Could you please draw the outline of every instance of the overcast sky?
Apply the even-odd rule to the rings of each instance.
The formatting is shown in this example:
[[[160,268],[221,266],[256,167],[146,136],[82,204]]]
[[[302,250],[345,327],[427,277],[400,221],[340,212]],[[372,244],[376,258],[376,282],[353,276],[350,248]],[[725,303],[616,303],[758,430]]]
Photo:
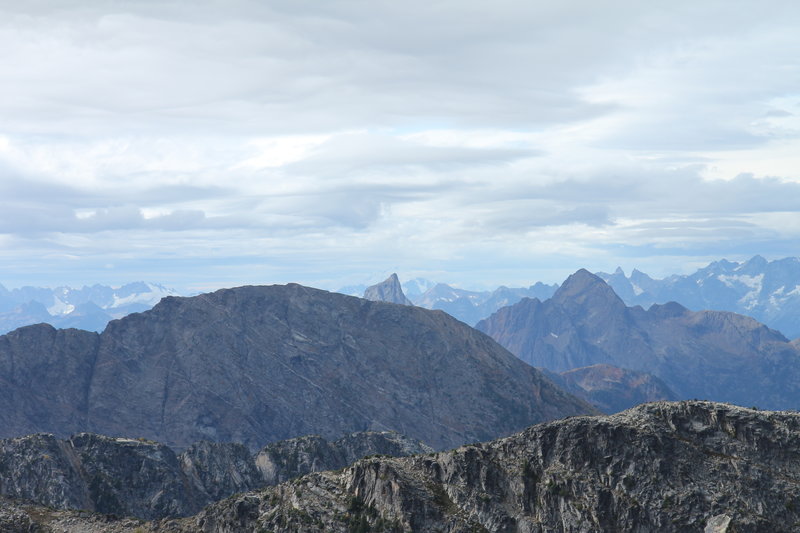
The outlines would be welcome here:
[[[325,288],[378,281],[394,270],[404,279],[419,276],[473,288],[560,281],[581,266],[594,271],[636,267],[655,276],[688,272],[714,259],[742,260],[756,254],[771,258],[800,255],[800,6],[797,2],[683,1],[659,2],[429,1],[182,1],[0,0],[0,282],[6,286],[157,281],[184,291],[295,281]]]

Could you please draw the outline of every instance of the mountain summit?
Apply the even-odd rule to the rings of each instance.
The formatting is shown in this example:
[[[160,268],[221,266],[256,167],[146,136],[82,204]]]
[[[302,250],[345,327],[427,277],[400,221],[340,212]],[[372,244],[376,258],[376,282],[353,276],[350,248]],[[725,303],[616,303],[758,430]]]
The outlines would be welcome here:
[[[414,304],[404,295],[400,281],[396,273],[394,273],[382,282],[371,286],[366,289],[363,296],[366,300],[379,301],[412,306]]]

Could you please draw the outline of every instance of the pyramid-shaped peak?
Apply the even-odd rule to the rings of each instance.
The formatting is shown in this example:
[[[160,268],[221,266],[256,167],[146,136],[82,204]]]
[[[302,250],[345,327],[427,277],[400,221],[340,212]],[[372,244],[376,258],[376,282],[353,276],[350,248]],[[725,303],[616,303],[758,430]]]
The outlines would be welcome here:
[[[392,273],[387,279],[380,283],[371,286],[366,289],[363,297],[367,300],[388,302],[405,305],[413,305],[411,301],[404,295],[400,281],[396,273]]]
[[[557,302],[562,304],[570,302],[581,304],[590,303],[601,305],[625,306],[622,301],[608,284],[596,275],[591,273],[585,269],[581,269],[568,277],[555,293],[552,299]]]

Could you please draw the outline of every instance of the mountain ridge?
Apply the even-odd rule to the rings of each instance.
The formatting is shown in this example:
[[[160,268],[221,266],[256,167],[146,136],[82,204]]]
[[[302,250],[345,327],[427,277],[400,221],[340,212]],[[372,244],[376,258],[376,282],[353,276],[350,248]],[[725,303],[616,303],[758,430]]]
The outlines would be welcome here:
[[[797,373],[800,352],[780,332],[770,329],[752,318],[730,312],[714,311],[693,312],[676,303],[656,304],[646,311],[639,306],[627,307],[602,279],[584,270],[569,277],[552,299],[544,302],[527,299],[500,310],[476,326],[530,364],[561,373],[576,368],[605,364],[655,375],[682,399],[703,398],[778,409],[794,406],[800,399],[800,377]]]
[[[118,436],[142,436],[179,448],[198,440],[237,441],[254,448],[268,442],[316,432],[332,440],[350,431],[395,430],[439,448],[495,437],[545,419],[593,411],[592,407],[564,392],[488,338],[442,312],[354,298],[294,284],[226,289],[194,297],[166,297],[150,310],[110,322],[102,334],[40,326],[24,327],[0,338],[0,378],[10,385],[0,390],[0,418],[3,437],[46,431],[62,436],[83,431]]]

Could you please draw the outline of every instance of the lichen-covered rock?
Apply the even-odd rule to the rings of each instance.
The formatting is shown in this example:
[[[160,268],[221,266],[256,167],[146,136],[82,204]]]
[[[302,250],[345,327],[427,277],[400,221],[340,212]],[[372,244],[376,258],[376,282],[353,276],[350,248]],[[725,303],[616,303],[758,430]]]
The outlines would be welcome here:
[[[411,531],[418,532],[606,532],[610,531],[719,532],[796,532],[800,526],[800,417],[796,413],[762,412],[709,402],[658,402],[606,417],[578,417],[535,426],[511,437],[484,444],[464,446],[452,451],[404,458],[366,458],[339,472],[316,473],[255,493],[245,494],[214,504],[195,517],[170,525],[188,531],[239,533],[260,531],[287,532]]]
[[[0,495],[29,500],[58,509],[83,509],[106,514],[147,518],[179,517],[197,513],[203,506],[234,494],[267,486],[311,472],[341,468],[365,456],[379,454],[399,456],[432,451],[429,447],[393,432],[350,434],[332,443],[315,435],[269,444],[254,457],[242,444],[201,442],[194,444],[178,455],[164,445],[143,439],[112,438],[91,434],[78,434],[67,440],[58,440],[53,435],[39,434],[21,438],[0,440]]]

